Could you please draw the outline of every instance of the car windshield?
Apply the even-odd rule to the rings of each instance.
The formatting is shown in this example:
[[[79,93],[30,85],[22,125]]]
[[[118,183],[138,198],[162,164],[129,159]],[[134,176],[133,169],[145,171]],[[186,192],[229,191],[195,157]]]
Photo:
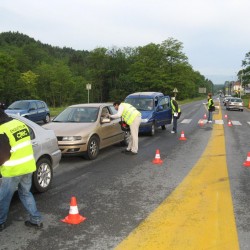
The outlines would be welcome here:
[[[57,116],[53,121],[54,122],[65,122],[84,123],[92,123],[96,121],[98,116],[99,108],[95,107],[69,107],[66,109]]]
[[[234,102],[242,102],[242,100],[240,99],[232,99],[229,101]]]
[[[153,98],[127,98],[125,101],[125,102],[130,104],[136,108],[137,110],[142,111],[150,111],[154,109],[154,102]]]
[[[25,101],[17,101],[19,102],[15,102],[11,104],[8,108],[9,109],[18,109],[16,110],[20,109],[18,110],[28,109],[29,105],[29,102]]]

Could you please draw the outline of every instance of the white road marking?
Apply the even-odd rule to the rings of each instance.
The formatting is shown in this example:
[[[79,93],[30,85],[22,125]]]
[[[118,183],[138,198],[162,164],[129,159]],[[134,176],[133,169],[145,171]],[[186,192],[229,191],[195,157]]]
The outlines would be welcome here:
[[[231,121],[233,125],[243,125],[238,121]]]
[[[191,119],[185,119],[180,123],[183,123],[187,124],[191,122],[193,120]]]
[[[215,120],[215,124],[219,124],[223,125],[224,123],[224,121],[222,120]]]

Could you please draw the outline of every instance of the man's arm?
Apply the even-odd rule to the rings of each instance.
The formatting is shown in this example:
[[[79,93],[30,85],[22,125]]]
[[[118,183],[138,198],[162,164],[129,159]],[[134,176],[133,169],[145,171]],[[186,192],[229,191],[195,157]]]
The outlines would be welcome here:
[[[121,117],[124,110],[124,107],[121,105],[119,105],[118,112],[117,113],[113,115],[109,115],[109,117],[114,119],[119,118]]]
[[[10,158],[11,154],[10,152],[11,148],[9,141],[9,140],[6,134],[4,133],[5,134],[0,134],[0,166],[2,165]]]

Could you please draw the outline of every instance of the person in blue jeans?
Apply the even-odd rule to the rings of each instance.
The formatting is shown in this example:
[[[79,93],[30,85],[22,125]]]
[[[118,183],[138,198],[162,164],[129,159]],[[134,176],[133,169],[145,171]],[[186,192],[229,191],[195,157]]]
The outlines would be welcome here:
[[[207,104],[208,108],[208,123],[212,123],[213,113],[212,113],[215,109],[214,103],[212,98],[212,94],[210,93],[208,93],[208,100]]]
[[[25,225],[29,227],[39,228],[43,228],[42,217],[37,208],[33,195],[30,191],[32,180],[32,174],[36,169],[36,164],[35,160],[28,127],[22,122],[16,119],[9,117],[1,108],[0,110],[0,172],[2,176],[2,182],[0,186],[0,231],[3,231],[6,227],[6,223],[10,205],[14,193],[17,189],[20,200],[29,214],[29,219],[25,221]]]

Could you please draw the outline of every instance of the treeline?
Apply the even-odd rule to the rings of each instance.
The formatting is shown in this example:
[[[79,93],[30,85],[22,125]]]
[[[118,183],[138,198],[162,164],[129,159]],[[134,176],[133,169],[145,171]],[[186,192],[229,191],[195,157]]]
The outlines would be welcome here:
[[[171,38],[164,41],[160,44],[151,43],[147,45],[134,48],[129,47],[121,48],[114,47],[110,48],[97,48],[91,51],[81,51],[70,48],[61,48],[42,43],[18,32],[5,32],[0,34],[0,101],[9,104],[16,100],[25,99],[41,99],[47,102],[51,106],[55,107],[77,103],[84,103],[88,101],[88,93],[86,89],[86,84],[91,83],[91,89],[89,92],[89,98],[90,102],[103,102],[117,100],[123,100],[127,94],[138,91],[160,91],[167,95],[172,95],[174,87],[178,89],[178,100],[199,96],[198,89],[205,86],[209,92],[212,88],[213,83],[207,79],[197,71],[196,72],[188,62],[188,58],[183,52],[183,44],[175,39]]]

